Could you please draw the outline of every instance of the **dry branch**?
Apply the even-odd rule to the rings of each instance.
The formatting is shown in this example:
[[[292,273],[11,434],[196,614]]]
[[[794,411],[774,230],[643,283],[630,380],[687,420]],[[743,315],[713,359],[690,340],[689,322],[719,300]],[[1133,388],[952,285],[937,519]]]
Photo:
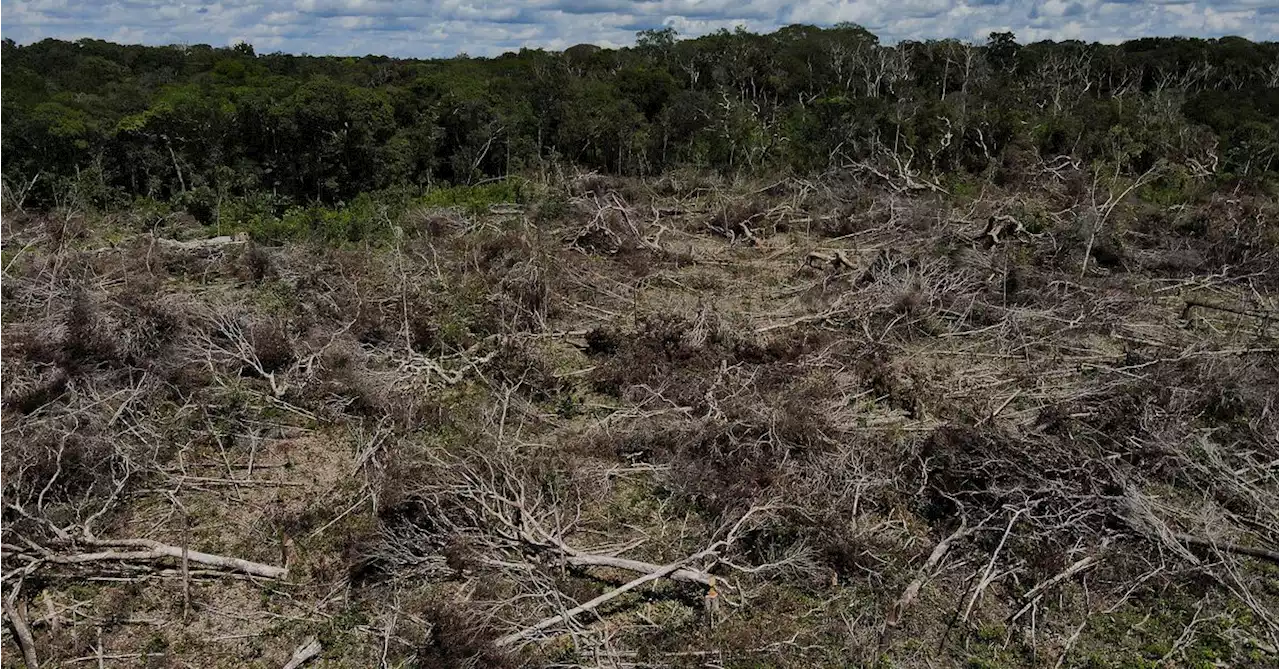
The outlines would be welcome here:
[[[900,622],[907,608],[913,603],[924,583],[939,563],[945,556],[954,542],[970,532],[964,522],[957,530],[937,544],[915,578],[910,583],[891,608],[886,617],[882,634],[882,642],[892,628],[896,628]]]
[[[287,577],[288,569],[230,557],[189,550],[145,539],[126,539],[122,540],[98,540],[87,542],[92,546],[104,548],[141,548],[145,550],[122,551],[106,550],[90,553],[77,553],[66,555],[46,552],[42,557],[46,561],[59,564],[80,564],[105,561],[154,560],[169,558],[193,562],[222,569],[270,579],[282,579]]]
[[[615,589],[555,616],[548,618],[516,632],[501,637],[494,642],[497,647],[509,646],[536,632],[550,627],[560,622],[569,620],[644,584],[656,580],[680,570],[686,563],[704,555],[699,554],[668,565],[654,572],[646,574]]]
[[[1027,612],[1043,594],[1046,591],[1062,581],[1071,577],[1078,573],[1096,565],[1102,561],[1102,556],[1087,556],[1071,565],[1066,569],[1053,577],[1041,583],[1023,595],[1022,600],[1027,603],[1009,618],[1010,622],[1016,620]]]
[[[290,660],[284,665],[283,669],[297,669],[320,654],[322,650],[322,646],[317,638],[311,637],[296,649],[292,655]]]
[[[574,551],[572,555],[564,560],[568,564],[574,566],[589,566],[610,567],[645,574],[651,574],[664,570],[664,566],[636,560]],[[709,586],[713,583],[712,576],[705,572],[687,567],[683,567],[669,573],[669,577],[675,580],[700,583]],[[717,580],[723,583],[723,578]]]
[[[1181,533],[1174,533],[1173,537],[1182,542],[1192,545],[1210,548],[1266,560],[1273,562],[1280,562],[1280,553],[1268,549],[1256,548],[1229,543],[1219,542]]]
[[[4,614],[10,623],[26,664],[30,669],[37,669],[39,664],[35,649],[34,639],[26,622],[7,597],[2,600]]]

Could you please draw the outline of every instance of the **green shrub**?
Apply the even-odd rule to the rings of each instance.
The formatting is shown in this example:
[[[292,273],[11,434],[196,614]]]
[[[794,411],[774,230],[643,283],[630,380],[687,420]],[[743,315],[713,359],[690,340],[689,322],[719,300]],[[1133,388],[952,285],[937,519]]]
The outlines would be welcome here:
[[[179,208],[187,212],[201,224],[208,225],[215,223],[215,216],[218,212],[218,196],[212,189],[206,186],[201,186],[182,193],[174,199],[174,204]]]
[[[1137,194],[1141,200],[1155,204],[1167,206],[1190,203],[1198,199],[1202,191],[1202,186],[1198,184],[1179,166],[1174,166],[1157,178],[1138,189]]]
[[[466,185],[435,188],[419,199],[420,204],[430,207],[448,207],[457,208],[472,214],[487,211],[493,205],[506,203],[521,204],[526,203],[528,187],[523,179],[509,178],[504,180],[474,185]]]
[[[241,219],[238,226],[246,229],[254,240],[265,243],[311,240],[333,245],[362,242],[377,242],[391,237],[395,203],[387,204],[368,194],[362,194],[350,203],[331,208],[322,205],[294,206],[277,216],[260,209]]]

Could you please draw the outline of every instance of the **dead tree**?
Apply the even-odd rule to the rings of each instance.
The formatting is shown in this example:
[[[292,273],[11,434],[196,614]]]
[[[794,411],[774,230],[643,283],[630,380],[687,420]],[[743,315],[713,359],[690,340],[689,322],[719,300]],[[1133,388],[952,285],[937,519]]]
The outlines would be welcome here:
[[[547,492],[527,470],[528,455],[518,456],[509,445],[460,457],[438,452],[431,457],[436,474],[413,493],[432,526],[466,546],[476,562],[525,592],[525,598],[546,602],[542,609],[556,613],[509,632],[496,641],[498,646],[516,645],[547,629],[571,622],[574,618],[645,584],[664,578],[716,589],[719,598],[732,607],[726,596],[738,589],[724,576],[713,576],[712,570],[722,565],[725,569],[753,574],[780,567],[800,556],[785,556],[777,563],[749,566],[734,563],[730,552],[743,533],[763,522],[775,508],[769,504],[753,505],[709,540],[705,548],[673,562],[657,563],[622,556],[642,544],[641,540],[586,550],[570,542],[579,516],[575,503]],[[638,576],[622,586],[567,610],[561,604],[564,597],[551,582],[538,576],[543,568],[558,565],[583,568],[604,568],[632,572]]]

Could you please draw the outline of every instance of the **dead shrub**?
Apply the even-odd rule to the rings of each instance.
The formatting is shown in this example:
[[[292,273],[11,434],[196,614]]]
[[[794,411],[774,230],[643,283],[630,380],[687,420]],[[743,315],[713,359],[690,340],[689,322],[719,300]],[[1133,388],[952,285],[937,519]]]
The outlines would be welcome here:
[[[99,425],[86,425],[74,432],[51,426],[45,426],[5,433],[5,466],[4,497],[43,512],[62,526],[73,520],[68,514],[75,514],[77,505],[87,500],[100,499],[109,495],[113,484],[111,471],[124,465],[123,456],[110,437],[101,433]]]
[[[474,266],[484,273],[491,275],[500,275],[536,254],[536,245],[524,229],[508,229],[498,233],[485,235],[478,240],[467,240],[467,249]]]
[[[1276,204],[1274,200],[1248,196],[1240,197],[1215,194],[1207,204],[1201,205],[1179,219],[1173,229],[1181,238],[1190,242],[1190,246],[1206,255],[1206,266],[1212,268],[1228,268],[1236,276],[1252,273],[1277,274],[1280,261],[1275,251],[1277,245]],[[1167,235],[1169,230],[1166,226],[1159,234]]]
[[[520,666],[516,660],[493,645],[493,640],[497,637],[479,617],[460,605],[437,600],[421,613],[421,617],[431,624],[430,634],[418,649],[417,656],[424,666],[438,667],[442,669],[471,669],[475,667],[490,667],[494,669],[514,668]]]
[[[495,296],[496,317],[507,326],[508,332],[539,331],[545,329],[548,318],[554,316],[555,310],[550,272],[543,264],[532,259],[520,262],[506,271],[498,281],[498,292]]]
[[[113,334],[102,316],[99,306],[90,294],[80,286],[73,290],[63,320],[63,335],[61,343],[60,364],[73,375],[87,372],[98,366],[116,361],[116,353]]]
[[[630,386],[653,384],[669,388],[676,386],[677,395],[671,398],[679,403],[680,397],[697,396],[708,381],[702,378],[706,371],[718,365],[725,352],[717,349],[716,342],[708,342],[709,330],[681,317],[646,316],[639,324],[636,333],[626,340],[612,359],[598,367],[590,376],[592,383],[599,392],[619,396]],[[686,384],[696,387],[684,388]]]
[[[547,359],[545,354],[532,342],[515,340],[508,340],[499,345],[494,357],[485,365],[485,372],[503,386],[518,388],[527,396],[536,401],[549,401],[559,396],[568,389],[568,384],[562,379],[556,377],[554,367]]]
[[[254,321],[248,328],[249,342],[265,372],[272,373],[284,369],[296,360],[293,340],[287,331],[285,325],[278,319],[273,318]]]
[[[892,200],[891,196],[854,185],[847,185],[837,195],[824,198],[813,198],[806,206],[813,221],[813,231],[823,238],[841,238],[875,228],[889,226],[895,221],[895,214],[900,205]]]
[[[585,335],[586,348],[585,353],[589,356],[613,355],[618,350],[620,334],[608,328],[594,328]]]
[[[689,169],[675,169],[667,172],[651,183],[651,189],[655,194],[666,197],[690,198],[704,192],[714,191],[722,186],[722,180],[704,171]]]
[[[118,298],[116,306],[123,313],[117,346],[120,358],[126,365],[146,369],[161,363],[172,354],[174,345],[186,330],[191,317],[175,299],[166,298],[158,294],[159,287],[155,282],[143,281],[130,285]]]
[[[1188,248],[1173,248],[1165,250],[1153,251],[1146,258],[1139,261],[1142,268],[1161,276],[1181,277],[1195,274],[1206,266],[1207,258],[1203,252]]]
[[[264,247],[251,241],[241,257],[249,280],[259,284],[274,275],[274,269],[271,253]]]
[[[467,224],[456,210],[424,207],[415,207],[404,212],[400,219],[400,225],[408,238],[421,237],[436,238],[451,235],[465,228]]]
[[[603,175],[596,173],[588,173],[579,176],[569,183],[568,190],[574,196],[579,197],[592,195],[602,196],[608,193],[622,190],[626,183],[622,178]]]
[[[1113,270],[1121,270],[1125,268],[1126,260],[1128,255],[1122,238],[1118,235],[1101,235],[1095,241],[1090,254],[1091,258],[1098,266]]]
[[[319,360],[314,383],[310,384],[303,398],[310,404],[323,407],[327,416],[334,420],[343,420],[349,417],[389,420],[391,425],[403,432],[431,429],[440,425],[445,414],[444,409],[436,399],[396,382],[400,378],[397,372],[373,369],[373,361],[353,343],[340,343],[326,349]]]
[[[41,225],[45,234],[49,236],[55,246],[59,248],[63,248],[72,242],[86,237],[90,228],[87,218],[83,214],[66,210],[56,210],[43,217]]]
[[[732,238],[744,237],[749,238],[761,231],[761,226],[767,222],[764,218],[768,208],[764,201],[753,197],[741,200],[727,202],[719,206],[712,214],[707,223],[709,227],[726,236]]]
[[[919,512],[926,519],[935,525],[955,519],[962,509],[956,498],[961,498],[970,508],[993,509],[1000,508],[991,491],[995,484],[995,479],[1003,474],[999,470],[1005,463],[992,456],[1005,450],[1002,444],[994,444],[988,435],[968,428],[946,427],[931,433],[921,449],[921,458],[925,464],[925,477],[928,482],[928,488]],[[982,499],[982,504],[975,504],[975,498]]]
[[[859,350],[854,365],[854,369],[864,387],[869,389],[877,401],[883,402],[890,408],[902,411],[910,417],[918,413],[922,403],[921,388],[909,371],[896,364],[893,358],[883,346],[869,345]]]
[[[15,410],[23,414],[29,414],[59,399],[66,392],[70,378],[64,369],[57,368],[45,368],[32,375],[15,378],[15,373],[5,373],[5,393],[3,401],[3,408]]]
[[[841,431],[831,422],[828,408],[833,399],[833,380],[819,376],[797,378],[794,370],[784,365],[775,365],[756,373],[724,371],[701,387],[700,397],[687,397],[685,392],[663,394],[667,399],[686,398],[690,403],[691,414],[699,418],[674,422],[660,427],[648,425],[618,438],[612,445],[618,456],[670,466],[663,483],[680,498],[714,517],[749,502],[787,479],[786,463],[802,463],[836,445]]]
[[[598,366],[589,378],[596,391],[623,397],[631,387],[661,388],[665,397],[680,404],[700,405],[704,391],[712,381],[713,371],[723,365],[732,365],[740,362],[758,364],[778,362],[790,356],[799,356],[813,340],[803,339],[787,342],[765,342],[752,330],[704,309],[693,317],[665,314],[651,314],[641,317],[634,333],[627,335],[602,329],[588,335],[588,354],[596,356],[608,355],[607,351],[616,351],[608,361]]]
[[[585,207],[579,207],[576,217],[578,221],[577,229],[570,243],[571,247],[600,255],[613,255],[636,250],[638,246],[622,212],[616,209],[606,209],[595,212],[588,212]]]

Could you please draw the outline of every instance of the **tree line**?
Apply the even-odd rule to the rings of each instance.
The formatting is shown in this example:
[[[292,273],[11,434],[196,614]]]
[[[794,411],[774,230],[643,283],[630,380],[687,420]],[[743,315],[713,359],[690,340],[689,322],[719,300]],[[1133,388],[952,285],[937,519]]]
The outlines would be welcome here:
[[[21,190],[28,206],[53,207],[72,189],[98,206],[126,205],[140,198],[183,203],[200,218],[226,199],[267,194],[281,203],[339,203],[363,193],[392,189],[414,191],[570,166],[623,175],[653,175],[678,166],[737,174],[772,172],[810,174],[857,165],[890,165],[918,173],[1011,180],[1031,162],[1064,155],[1137,173],[1162,160],[1225,179],[1271,183],[1277,170],[1277,45],[1230,37],[1219,39],[1149,38],[1109,46],[1075,41],[1020,44],[1011,33],[995,33],[981,46],[954,40],[908,41],[887,47],[861,26],[844,24],[829,28],[795,25],[764,35],[739,30],[680,40],[672,29],[642,31],[633,47],[611,50],[582,44],[560,52],[526,48],[493,58],[412,59],[256,54],[251,45],[142,47],[94,40],[3,43],[3,174],[8,191]]]

